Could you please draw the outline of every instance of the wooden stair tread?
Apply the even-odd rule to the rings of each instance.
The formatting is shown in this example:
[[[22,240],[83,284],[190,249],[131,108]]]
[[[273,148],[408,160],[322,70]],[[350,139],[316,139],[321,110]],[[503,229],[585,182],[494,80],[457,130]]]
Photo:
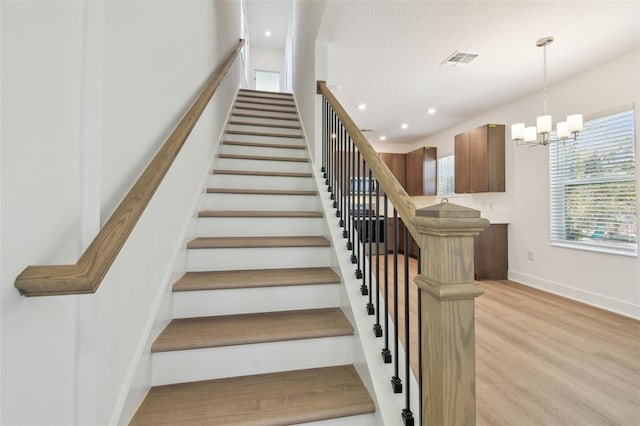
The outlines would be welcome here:
[[[291,96],[272,96],[274,95],[268,96],[258,95],[253,93],[249,93],[243,92],[245,93],[239,93],[238,95],[239,97],[248,98],[266,99],[271,100],[293,101],[293,97]]]
[[[222,145],[244,146],[255,147],[285,149],[298,149],[302,150],[307,149],[305,145],[284,144],[266,143],[255,142],[243,141],[222,141]]]
[[[286,108],[295,109],[295,105],[292,101],[284,99],[280,102],[271,102],[267,101],[267,102],[260,101],[255,98],[247,99],[242,99],[238,98],[236,101],[236,104],[250,104],[261,105],[281,107]]]
[[[270,161],[275,161],[298,162],[309,162],[308,158],[286,157],[260,156],[247,155],[231,154],[219,154],[218,157],[220,158],[235,159],[247,160]]]
[[[208,271],[200,272],[188,272],[173,284],[173,291],[192,291],[226,289],[253,288],[299,285],[328,284],[340,284],[340,277],[330,267],[316,267],[311,268],[266,269],[256,270]]]
[[[188,242],[187,247],[189,249],[231,248],[266,248],[289,247],[329,247],[331,243],[327,238],[320,236],[289,236],[285,237],[198,237]]]
[[[214,174],[237,175],[252,176],[269,176],[284,177],[307,178],[311,178],[313,173],[287,172],[263,171],[251,170],[233,170],[219,169],[215,169],[211,172]]]
[[[151,346],[151,352],[162,352],[261,343],[351,335],[354,331],[350,323],[339,308],[323,308],[321,309],[311,309],[273,312],[174,319],[169,324],[160,334]]]
[[[255,94],[260,93],[270,95],[288,97],[293,97],[293,94],[289,92],[273,91],[266,91],[262,90],[252,89],[241,88],[238,92],[250,94]]]
[[[319,211],[274,211],[252,210],[206,210],[198,212],[198,217],[231,217],[254,218],[323,218],[323,213]]]
[[[240,131],[232,130],[227,130],[224,134],[231,135],[243,135],[252,136],[269,137],[282,138],[301,139],[304,137],[300,134],[275,133],[263,132]]]
[[[319,193],[314,190],[294,190],[272,189],[253,189],[219,188],[207,188],[206,192],[209,193],[234,194],[242,194],[265,195],[280,195],[303,196],[316,195]]]
[[[232,425],[239,426],[251,426],[288,425],[375,412],[374,404],[353,365],[328,367],[195,382],[153,387],[129,424],[135,426],[160,425],[175,426],[179,425],[202,426]]]
[[[283,117],[264,115],[260,114],[242,113],[234,112],[233,111],[232,116],[240,117],[253,118],[258,118],[274,120],[296,121],[299,121],[297,117]]]
[[[270,123],[251,122],[239,121],[235,121],[233,120],[228,123],[231,125],[239,125],[259,127],[281,128],[286,129],[291,129],[298,130],[302,128],[297,125],[274,124]]]

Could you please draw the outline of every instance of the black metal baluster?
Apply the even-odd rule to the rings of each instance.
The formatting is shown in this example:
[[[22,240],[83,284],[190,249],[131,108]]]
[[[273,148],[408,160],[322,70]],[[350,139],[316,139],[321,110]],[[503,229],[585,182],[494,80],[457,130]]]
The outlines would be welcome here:
[[[394,368],[395,375],[392,377],[391,382],[394,393],[402,393],[402,383],[399,377],[399,338],[398,331],[399,331],[398,324],[398,241],[399,237],[398,226],[398,216],[397,211],[394,206],[393,214],[394,228],[394,274],[393,278],[394,294],[394,335],[395,339],[394,346],[395,359]]]
[[[356,256],[357,233],[356,228],[356,217],[358,213],[356,211],[356,178],[355,174],[356,170],[356,147],[352,139],[349,154],[351,161],[351,168],[349,171],[349,192],[351,203],[351,208],[349,212],[351,218],[350,223],[350,229],[349,242],[347,246],[351,251],[351,263],[355,264],[359,260]]]
[[[367,311],[368,315],[375,315],[375,309],[373,304],[372,273],[372,258],[373,252],[372,247],[374,236],[373,228],[374,218],[372,207],[373,196],[372,192],[374,183],[373,182],[371,169],[368,168],[368,183],[365,187],[368,189],[367,194],[368,202],[366,211],[366,215],[368,223],[367,229],[368,255],[368,273],[369,277],[368,286],[368,295],[369,297],[367,305]]]
[[[347,239],[348,237],[347,245],[347,249],[352,251],[351,258],[351,262],[354,263],[353,238],[354,233],[353,230],[353,196],[352,192],[353,172],[353,165],[354,145],[353,140],[349,137],[348,153],[347,166],[348,171],[347,172],[349,184],[346,190],[348,198],[348,211],[347,224],[346,228],[348,231]]]
[[[326,172],[327,168],[327,153],[328,145],[327,140],[328,114],[328,110],[329,106],[327,100],[323,95],[322,100],[323,100],[322,117],[322,164],[321,171],[323,174],[323,178],[326,179],[328,174]]]
[[[355,272],[356,279],[362,279],[363,277],[361,267],[361,262],[362,258],[361,253],[361,246],[363,242],[363,226],[362,221],[363,215],[362,195],[361,194],[362,190],[361,161],[361,157],[359,151],[356,151],[357,157],[357,164],[356,183],[355,185],[357,189],[356,191],[358,199],[357,205],[357,216],[358,220],[356,228],[357,235],[355,239],[357,247],[357,268]],[[366,296],[366,286],[361,286],[361,294]]]
[[[333,206],[336,210],[335,217],[340,217],[340,213],[341,205],[340,205],[342,178],[341,162],[342,154],[342,124],[338,118],[336,125],[336,155],[335,160],[336,178],[336,182],[334,186],[334,197]]]
[[[328,134],[328,140],[327,163],[327,167],[326,174],[325,183],[329,192],[331,192],[330,180],[331,178],[331,156],[333,140],[332,130],[333,126],[333,119],[335,114],[332,108],[329,111]]]
[[[380,322],[380,295],[381,291],[380,286],[380,240],[382,237],[386,243],[386,229],[381,233],[380,224],[380,187],[377,181],[376,183],[376,196],[375,223],[377,235],[376,244],[376,286],[375,290],[376,294],[375,312],[376,316],[376,321],[373,327],[374,335],[377,337],[382,337],[383,331]],[[385,256],[386,258],[386,251]]]
[[[389,234],[388,205],[388,200],[386,192],[384,195],[384,233],[385,237],[384,242],[384,287],[385,302],[384,315],[384,329],[385,345],[381,353],[384,363],[392,363],[392,355],[389,346],[389,308],[388,310],[390,299],[389,295],[388,270],[388,246],[389,242],[387,238]]]
[[[342,124],[342,137],[343,141],[341,162],[340,167],[341,167],[343,180],[340,188],[341,200],[341,212],[339,224],[343,229],[343,238],[347,238],[348,235],[345,223],[347,211],[346,200],[346,194],[348,187],[349,180],[347,175],[346,166],[348,135],[344,126]]]
[[[414,419],[410,407],[410,376],[411,372],[410,357],[410,312],[409,307],[410,303],[409,286],[409,258],[410,234],[407,227],[405,225],[404,232],[404,323],[405,345],[405,382],[406,386],[405,397],[405,407],[401,413],[405,426],[413,426]]]

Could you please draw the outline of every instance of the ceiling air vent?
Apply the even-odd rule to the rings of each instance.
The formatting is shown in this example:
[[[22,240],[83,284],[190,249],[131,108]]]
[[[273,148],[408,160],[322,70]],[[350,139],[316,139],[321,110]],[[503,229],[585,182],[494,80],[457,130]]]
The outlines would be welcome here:
[[[463,66],[469,63],[478,56],[477,54],[465,53],[455,51],[442,62],[441,61],[440,65],[444,65],[455,66],[459,65]]]

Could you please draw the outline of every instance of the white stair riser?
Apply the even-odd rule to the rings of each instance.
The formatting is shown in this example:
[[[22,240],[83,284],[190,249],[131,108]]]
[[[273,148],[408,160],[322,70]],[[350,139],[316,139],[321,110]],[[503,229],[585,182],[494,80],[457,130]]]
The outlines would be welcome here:
[[[245,90],[243,89],[238,92],[238,96],[242,96],[246,97],[248,95],[263,98],[278,98],[284,100],[293,101],[294,99],[293,95],[288,92],[277,92],[267,91]]]
[[[224,138],[225,141],[257,142],[258,143],[275,143],[279,144],[282,143],[303,144],[304,142],[303,138],[291,137],[265,136],[259,135],[233,134],[225,133]]]
[[[300,190],[315,190],[316,188],[313,178],[300,177],[274,176],[233,175],[212,173],[208,179],[208,186],[217,188],[256,189],[277,189]]]
[[[323,420],[315,422],[310,422],[293,425],[294,426],[375,426],[375,421],[376,421],[374,412],[369,414],[364,414],[355,416],[343,417],[338,418],[334,419]]]
[[[269,108],[264,106],[259,106],[244,104],[234,106],[233,112],[246,113],[257,114],[264,115],[272,117],[274,116],[278,117],[291,118],[299,119],[299,118],[296,112],[288,111],[279,111],[273,111]]]
[[[254,125],[250,125],[228,124],[227,130],[237,131],[254,132],[259,132],[274,133],[292,135],[302,135],[301,129],[293,129],[285,127],[259,126]],[[288,124],[282,123],[278,123],[286,126]]]
[[[353,360],[353,336],[334,337],[296,340],[256,344],[155,353],[152,354],[152,386],[248,375],[350,364]]]
[[[202,271],[262,269],[287,268],[322,267],[329,265],[330,247],[280,247],[278,248],[245,248],[223,249],[191,249],[187,251],[187,271]]]
[[[276,161],[270,160],[253,160],[224,158],[216,158],[215,167],[216,169],[229,170],[243,170],[260,171],[287,172],[308,173],[312,170],[309,162]]]
[[[315,211],[319,209],[319,201],[317,195],[273,195],[251,194],[234,194],[212,193],[206,194],[205,205],[205,209],[210,210],[272,210],[276,208],[283,211],[304,210]]]
[[[295,106],[289,103],[281,103],[278,105],[267,105],[263,103],[260,103],[252,101],[245,102],[244,100],[240,102],[236,102],[235,107],[243,107],[258,108],[272,110],[279,112],[292,113],[296,113]],[[274,103],[278,103],[275,100]]]
[[[277,104],[276,106],[289,107],[296,107],[292,98],[285,98],[273,99],[277,97],[267,97],[259,98],[252,96],[244,96],[240,93],[235,101],[239,104],[244,104],[248,103],[252,104],[261,103]]]
[[[340,306],[340,284],[316,284],[312,285],[282,286],[238,289],[230,289],[174,292],[173,297],[173,318],[179,318],[240,314],[259,312],[269,312],[304,309],[326,308]]]
[[[200,237],[212,237],[235,236],[239,237],[248,236],[260,237],[261,236],[317,236],[324,235],[326,230],[324,224],[323,218],[293,218],[289,217],[267,218],[210,217],[205,218],[198,218],[197,227],[197,235]]]
[[[248,122],[255,123],[271,124],[278,125],[299,126],[300,124],[298,120],[285,120],[269,118],[255,117],[247,117],[240,115],[235,114],[230,117],[234,121]],[[255,111],[253,115],[267,115]],[[253,114],[247,111],[246,114]],[[239,114],[245,114],[244,112]]]
[[[306,149],[299,149],[279,148],[255,146],[247,146],[226,144],[222,144],[218,153],[237,155],[269,156],[274,157],[301,158],[308,158],[308,153]]]

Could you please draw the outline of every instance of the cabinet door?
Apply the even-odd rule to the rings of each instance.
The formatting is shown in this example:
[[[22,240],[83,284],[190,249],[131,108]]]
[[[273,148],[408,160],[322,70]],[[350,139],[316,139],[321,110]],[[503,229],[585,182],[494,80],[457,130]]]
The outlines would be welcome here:
[[[475,279],[479,280],[486,279],[507,279],[508,271],[508,252],[507,229],[507,224],[492,224],[474,238],[474,257]]]
[[[394,175],[400,184],[405,188],[405,154],[387,153],[377,153],[382,160],[387,166]]]
[[[473,193],[480,192],[486,192],[489,190],[488,179],[488,160],[487,137],[487,126],[483,126],[469,131],[469,192]]]
[[[406,190],[409,196],[414,196],[423,195],[423,169],[424,149],[420,148],[406,154],[406,166],[405,170]]]
[[[487,139],[488,157],[488,191],[493,192],[505,192],[505,126],[503,125],[490,124],[487,129],[488,141]]]
[[[469,193],[469,133],[466,132],[455,136],[454,143],[454,148],[455,186],[455,193]]]

